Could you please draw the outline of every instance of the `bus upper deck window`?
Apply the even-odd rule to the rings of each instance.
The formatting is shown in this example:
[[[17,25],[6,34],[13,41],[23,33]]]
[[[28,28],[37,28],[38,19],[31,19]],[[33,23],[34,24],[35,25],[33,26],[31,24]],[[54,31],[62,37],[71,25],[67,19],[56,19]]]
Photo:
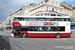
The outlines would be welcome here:
[[[58,21],[58,19],[54,19],[54,21]]]
[[[66,19],[63,20],[66,21]]]
[[[44,21],[46,20],[42,18],[38,18],[38,21]]]
[[[66,21],[70,21],[69,17],[68,19],[67,17]]]
[[[47,17],[46,20],[46,21],[50,21]]]
[[[51,18],[50,17],[50,21],[53,21],[55,19]]]
[[[32,21],[32,18],[29,18],[29,21]]]
[[[64,18],[60,21],[66,21],[66,19]]]
[[[32,21],[37,21],[37,19],[35,18],[33,18]]]
[[[25,18],[24,21],[28,21],[28,18]]]
[[[59,18],[55,18],[54,21],[61,21],[63,20]]]
[[[64,21],[64,19],[61,20]]]

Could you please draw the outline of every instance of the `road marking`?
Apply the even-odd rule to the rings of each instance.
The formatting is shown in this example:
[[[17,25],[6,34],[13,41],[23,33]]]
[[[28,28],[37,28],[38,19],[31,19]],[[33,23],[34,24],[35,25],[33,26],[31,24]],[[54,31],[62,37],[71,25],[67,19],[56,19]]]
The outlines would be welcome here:
[[[48,38],[51,40],[75,40],[75,39],[69,38]],[[45,39],[47,39],[46,37]]]
[[[34,47],[40,48],[42,50],[52,50],[49,48],[47,48],[43,46],[39,45],[35,43],[33,43],[23,39],[17,39],[19,40],[30,45]]]
[[[75,39],[69,38],[26,38],[29,39],[38,39],[42,40],[40,39],[45,40],[45,39],[48,40],[75,40]]]

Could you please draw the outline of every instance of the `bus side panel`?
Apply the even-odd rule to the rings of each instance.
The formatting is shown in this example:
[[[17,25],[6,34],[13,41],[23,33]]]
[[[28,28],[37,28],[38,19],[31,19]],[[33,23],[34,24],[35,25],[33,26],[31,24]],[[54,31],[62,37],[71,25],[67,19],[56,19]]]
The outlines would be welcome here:
[[[55,37],[55,34],[47,33],[28,33],[28,37]]]
[[[29,33],[26,31],[21,31],[21,35],[20,35],[22,38],[22,34],[25,33],[27,34],[27,37],[55,37],[57,33]],[[62,36],[60,37],[70,37],[71,35],[71,33],[58,33]]]
[[[71,35],[71,33],[60,33],[61,37],[70,37]]]
[[[27,37],[55,37],[56,33],[27,33]]]

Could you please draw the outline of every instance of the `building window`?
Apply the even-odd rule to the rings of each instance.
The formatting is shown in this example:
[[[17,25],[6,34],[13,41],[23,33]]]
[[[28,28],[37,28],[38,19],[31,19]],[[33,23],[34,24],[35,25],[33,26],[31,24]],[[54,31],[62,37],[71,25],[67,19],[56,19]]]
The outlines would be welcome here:
[[[41,16],[49,16],[49,14],[41,14]]]
[[[69,9],[68,12],[69,14]]]
[[[72,13],[72,11],[69,12]]]
[[[34,15],[34,10],[33,13]]]
[[[54,5],[54,1],[53,0],[52,5]]]
[[[35,9],[34,12],[35,14]]]
[[[66,11],[69,13],[69,10]]]
[[[36,14],[36,9],[35,12]]]
[[[72,11],[71,12],[72,14]]]
[[[35,7],[34,5],[33,8]]]
[[[43,11],[43,7],[42,6],[41,11]]]
[[[65,11],[66,13],[66,8]]]
[[[71,9],[70,12],[71,14]]]
[[[32,13],[33,15],[33,10]]]
[[[33,14],[33,12],[30,13]]]
[[[48,0],[43,0],[46,2],[48,2]]]
[[[39,12],[39,9],[38,10]]]
[[[56,6],[58,6],[58,3],[56,3]]]
[[[47,7],[47,11],[49,11],[49,7]]]
[[[36,11],[37,13],[37,8]]]
[[[61,13],[62,15],[62,11],[61,9]]]
[[[52,8],[52,11],[54,11],[54,8]]]
[[[37,11],[38,13],[38,8]]]
[[[56,9],[56,12],[58,12],[58,9]]]
[[[75,9],[74,12],[75,14]]]
[[[31,11],[30,14],[31,16]]]
[[[31,14],[32,16],[32,11]]]

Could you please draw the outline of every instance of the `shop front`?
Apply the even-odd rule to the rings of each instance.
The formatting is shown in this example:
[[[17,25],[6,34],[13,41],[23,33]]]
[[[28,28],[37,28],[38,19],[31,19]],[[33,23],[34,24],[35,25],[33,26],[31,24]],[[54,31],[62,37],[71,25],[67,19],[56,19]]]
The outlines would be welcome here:
[[[71,28],[72,30],[75,29],[75,23],[71,23]]]

